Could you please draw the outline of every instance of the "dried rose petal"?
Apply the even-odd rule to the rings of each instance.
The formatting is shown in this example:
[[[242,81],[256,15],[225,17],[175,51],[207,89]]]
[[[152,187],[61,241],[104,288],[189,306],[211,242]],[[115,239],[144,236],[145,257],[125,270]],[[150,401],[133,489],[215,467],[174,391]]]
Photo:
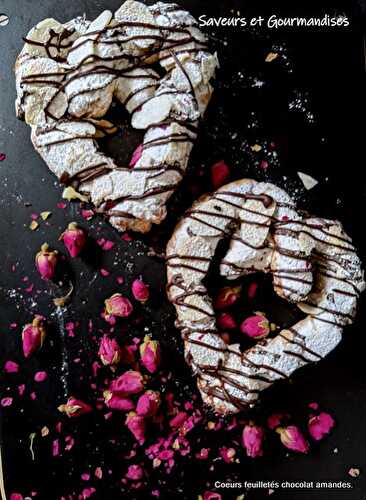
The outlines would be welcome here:
[[[242,437],[242,441],[243,445],[246,450],[247,456],[254,458],[263,455],[262,447],[264,438],[264,431],[262,427],[258,426],[253,423],[250,423],[244,426]]]
[[[130,167],[134,167],[135,165],[141,157],[142,156],[143,148],[143,144],[141,144],[137,146],[132,155],[129,165]]]
[[[143,444],[145,440],[145,422],[144,418],[138,415],[134,412],[130,412],[127,416],[126,420],[125,422],[127,427],[131,432],[139,443],[139,444]]]
[[[126,478],[131,480],[136,481],[141,480],[143,476],[143,469],[138,465],[130,465],[126,474]]]
[[[286,418],[286,415],[279,413],[274,413],[268,417],[267,424],[269,428],[269,429],[273,430],[282,425],[284,418]]]
[[[177,413],[177,415],[170,420],[169,425],[173,428],[178,428],[182,426],[187,420],[188,418],[188,414],[185,412],[181,411]]]
[[[223,160],[221,160],[213,165],[211,168],[211,179],[214,190],[216,190],[227,182],[230,176],[230,172],[229,168]]]
[[[234,329],[238,326],[237,325],[233,317],[228,313],[220,313],[217,317],[217,324],[220,330],[229,330]]]
[[[76,223],[72,221],[68,226],[66,230],[62,233],[59,239],[63,241],[65,246],[67,249],[71,257],[74,258],[78,256],[85,245],[86,241],[86,235],[84,230],[78,227]]]
[[[17,363],[10,360],[7,360],[4,366],[5,373],[14,373],[18,372],[19,368],[19,366]]]
[[[35,374],[34,379],[37,382],[42,382],[46,380],[47,378],[47,373],[44,371],[40,371]]]
[[[115,365],[119,363],[121,359],[121,350],[116,340],[110,338],[106,335],[104,335],[101,340],[99,348],[98,354],[103,364],[107,366],[110,365]]]
[[[46,333],[44,326],[43,320],[40,316],[36,316],[31,324],[25,325],[22,331],[22,343],[24,356],[27,358],[42,346]]]
[[[140,349],[141,362],[147,370],[151,373],[155,373],[160,363],[161,357],[160,346],[158,341],[151,340],[149,336],[145,336],[144,341],[140,346],[139,351]]]
[[[1,399],[0,403],[2,407],[6,407],[11,406],[13,402],[13,398],[11,397],[5,397]]]
[[[252,338],[259,339],[266,337],[270,331],[269,321],[263,315],[257,314],[247,318],[241,323],[240,328],[241,332]]]
[[[149,287],[140,279],[135,279],[132,284],[132,291],[134,298],[138,301],[142,303],[144,303],[148,300],[149,296]]]
[[[40,251],[36,255],[35,260],[38,271],[43,279],[52,279],[54,275],[57,262],[57,251],[49,251],[49,247],[47,243],[44,243],[41,247]]]
[[[107,407],[114,410],[125,411],[125,412],[133,410],[135,408],[135,404],[134,403],[131,399],[114,394],[110,391],[104,391],[103,395],[105,399],[105,403]]]
[[[143,378],[140,372],[129,370],[117,378],[118,379],[113,380],[110,386],[110,391],[114,394],[124,397],[139,393],[143,391],[144,387]]]
[[[225,287],[221,289],[214,303],[215,309],[220,310],[227,308],[234,304],[240,296],[241,286],[235,287]]]
[[[281,441],[284,446],[293,451],[301,453],[307,453],[309,450],[309,445],[307,441],[301,432],[299,428],[293,425],[290,425],[286,427],[279,427],[275,430],[280,436]]]
[[[312,415],[309,420],[308,425],[308,430],[313,439],[318,441],[324,438],[331,430],[335,424],[334,420],[331,415],[325,412],[322,412],[317,415]]]
[[[109,298],[105,300],[105,304],[106,312],[108,315],[120,317],[127,317],[133,312],[133,307],[130,301],[119,293],[116,293]]]
[[[160,406],[161,400],[159,392],[149,390],[142,394],[137,402],[136,411],[139,416],[146,417],[150,417],[155,416]]]
[[[92,411],[92,407],[86,403],[80,400],[70,397],[67,402],[67,403],[59,406],[58,409],[59,411],[64,413],[69,417],[78,417],[82,415],[86,414]]]

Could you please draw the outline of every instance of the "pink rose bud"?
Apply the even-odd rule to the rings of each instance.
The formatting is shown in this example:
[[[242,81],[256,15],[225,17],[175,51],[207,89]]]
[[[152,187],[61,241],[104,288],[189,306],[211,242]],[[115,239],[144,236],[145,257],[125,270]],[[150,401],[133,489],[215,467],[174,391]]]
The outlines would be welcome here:
[[[25,357],[27,358],[41,347],[43,343],[46,333],[44,326],[43,320],[40,316],[36,316],[31,324],[25,325],[22,331],[22,338],[23,352]]]
[[[86,403],[80,400],[70,397],[67,402],[67,403],[59,406],[58,409],[60,412],[64,413],[69,417],[78,417],[85,414],[92,412],[92,407]]]
[[[317,415],[312,415],[309,420],[308,425],[308,430],[313,439],[317,441],[323,439],[325,435],[329,434],[330,430],[334,427],[335,423],[334,420],[330,414],[322,412]]]
[[[227,308],[234,304],[240,296],[241,286],[236,287],[225,287],[221,289],[214,303],[215,309],[220,310]]]
[[[213,165],[211,168],[211,179],[214,190],[218,189],[220,187],[225,184],[228,180],[230,175],[230,172],[228,167],[223,160],[221,160]]]
[[[309,449],[309,445],[307,441],[299,429],[299,428],[293,425],[290,425],[286,427],[278,427],[276,430],[277,433],[279,433],[282,444],[289,449],[296,452],[303,453],[307,453]]]
[[[76,223],[72,221],[68,226],[66,230],[62,233],[59,239],[63,241],[65,246],[67,249],[71,257],[74,258],[78,256],[83,248],[86,242],[86,235],[84,230],[78,227]]]
[[[140,144],[134,151],[131,158],[129,165],[130,167],[134,167],[137,162],[138,162],[142,155],[143,149],[143,144]]]
[[[130,412],[127,416],[125,423],[126,423],[127,427],[134,436],[135,438],[139,443],[139,444],[143,444],[145,440],[145,422],[144,417],[138,415],[134,412]]]
[[[220,330],[230,330],[234,329],[238,326],[237,325],[234,319],[230,314],[226,313],[220,313],[217,317],[217,324]]]
[[[43,279],[52,279],[54,275],[57,262],[57,251],[49,251],[49,247],[47,243],[44,243],[41,247],[40,251],[36,255],[35,260],[38,271]]]
[[[160,395],[157,391],[148,390],[142,395],[140,397],[137,403],[136,411],[139,416],[146,417],[150,417],[155,416],[159,408],[161,401]]]
[[[103,364],[107,366],[110,365],[115,365],[119,363],[121,359],[121,350],[116,340],[110,338],[106,335],[104,335],[101,340],[99,348],[98,354]]]
[[[117,378],[118,379],[113,380],[110,386],[110,391],[114,394],[124,397],[129,396],[133,394],[137,394],[143,391],[144,387],[143,378],[140,372],[129,370]]]
[[[132,291],[134,298],[138,301],[142,303],[144,303],[148,300],[149,296],[149,287],[140,279],[135,279],[132,284]]]
[[[160,347],[158,341],[151,340],[149,336],[145,336],[144,341],[140,346],[140,350],[141,362],[146,369],[151,373],[155,373],[160,363],[161,358]]]
[[[209,491],[206,491],[203,496],[203,500],[222,500],[222,496],[218,493]]]
[[[21,494],[17,493],[12,493],[10,496],[10,500],[23,500],[24,498]]]
[[[135,406],[132,400],[128,398],[122,397],[116,394],[114,394],[110,391],[104,391],[103,395],[105,399],[105,403],[107,407],[114,410],[125,411],[129,411],[134,410]]]
[[[119,293],[116,293],[109,298],[105,300],[105,304],[106,312],[108,315],[120,317],[128,317],[132,313],[133,307],[130,301]]]
[[[126,478],[134,481],[138,481],[142,479],[143,475],[143,469],[138,465],[130,465],[126,474]]]
[[[247,456],[253,458],[264,455],[263,454],[262,446],[264,438],[264,432],[263,428],[252,423],[250,423],[244,426],[242,437],[243,446],[246,450]]]
[[[263,316],[259,314],[251,316],[246,319],[241,323],[240,328],[241,332],[247,335],[252,338],[259,339],[266,337],[270,331],[269,323],[267,319]]]

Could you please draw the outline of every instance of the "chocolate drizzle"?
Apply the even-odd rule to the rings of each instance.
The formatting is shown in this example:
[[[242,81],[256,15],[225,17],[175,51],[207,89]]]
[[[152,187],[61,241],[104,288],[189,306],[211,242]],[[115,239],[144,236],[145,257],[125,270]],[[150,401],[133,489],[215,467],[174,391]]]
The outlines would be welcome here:
[[[198,375],[198,386],[205,400],[218,411],[224,413],[242,410],[258,399],[260,391],[270,386],[275,380],[288,378],[293,370],[306,364],[318,361],[339,341],[339,329],[352,321],[355,311],[355,302],[359,293],[364,287],[363,276],[350,239],[340,231],[340,223],[299,217],[292,203],[279,202],[265,193],[254,195],[249,186],[243,183],[248,192],[238,191],[238,181],[204,198],[187,211],[184,218],[179,224],[167,248],[168,285],[167,292],[178,313],[177,327],[181,329],[185,345],[186,358]],[[234,251],[232,245],[239,243],[258,252],[258,269],[255,263],[246,269],[240,258],[240,246],[230,257],[237,262],[223,259],[220,263],[233,269],[233,276],[259,270],[272,273],[275,291],[288,298],[297,297],[297,301],[301,300],[299,289],[307,291],[299,307],[311,306],[315,309],[295,327],[280,331],[274,338],[262,340],[246,351],[242,352],[224,342],[215,327],[214,311],[203,283],[219,241],[225,237],[231,237],[230,249]],[[263,236],[264,242],[254,244],[250,239],[253,229],[267,230],[267,236]],[[318,352],[308,345],[312,343],[316,346],[318,335],[327,336],[327,343],[321,345]],[[297,243],[302,235],[309,238],[309,252]],[[190,254],[189,237],[194,235],[197,241],[197,247],[193,247]],[[343,304],[335,302],[333,297],[340,295],[347,301]],[[253,209],[252,200],[261,202],[263,209]],[[192,317],[187,316],[183,311],[187,308],[192,309]],[[196,248],[202,251],[203,255],[195,256]],[[270,207],[274,208],[269,215],[266,211]],[[243,213],[248,213],[252,217],[243,217]],[[202,304],[209,305],[208,312]],[[348,259],[352,259],[351,271]],[[179,242],[182,237],[182,249]]]
[[[109,92],[109,88],[113,89],[117,79],[128,79],[141,80],[141,85],[133,86],[134,90],[121,99],[132,115],[138,112],[151,100],[166,95],[177,96],[181,94],[188,97],[195,117],[202,113],[191,77],[186,67],[186,56],[191,54],[190,62],[195,62],[199,65],[205,53],[209,54],[206,38],[197,31],[191,30],[191,18],[186,25],[176,25],[172,19],[172,25],[162,25],[135,20],[118,21],[99,30],[91,31],[78,37],[73,36],[75,31],[64,29],[59,33],[51,29],[45,41],[40,41],[24,38],[26,44],[44,47],[45,55],[56,62],[67,63],[66,55],[73,57],[76,63],[70,66],[66,64],[58,71],[29,74],[21,77],[20,87],[24,89],[20,101],[20,108],[24,105],[25,95],[29,95],[29,88],[37,92],[39,87],[54,87],[55,91],[43,108],[47,124],[57,123],[61,121],[87,121],[92,111],[88,110],[82,115],[77,111],[83,101],[75,101],[82,96],[93,102],[95,92]],[[152,148],[164,147],[174,143],[188,144],[181,150],[186,152],[179,165],[139,165],[133,169],[132,174],[147,173],[145,193],[105,200],[97,210],[107,217],[132,218],[125,210],[119,210],[117,205],[127,200],[137,201],[156,196],[163,195],[159,201],[162,205],[176,187],[180,179],[167,183],[162,179],[162,186],[149,182],[169,171],[175,171],[181,178],[184,174],[187,158],[196,136],[198,119],[172,108],[170,115],[161,122],[149,125],[146,131],[166,126],[173,125],[172,129],[165,136],[160,134],[153,139],[145,138],[143,145],[144,152]],[[106,157],[106,162],[84,167],[78,172],[72,174],[65,169],[61,177],[61,182],[71,184],[86,192],[82,185],[96,180],[101,177],[110,175],[111,171],[128,172],[128,168],[116,167]],[[57,146],[82,140],[95,140],[92,136],[85,134],[66,135],[38,146],[48,151]],[[136,50],[123,52],[124,44],[147,42],[146,48],[136,56]],[[153,71],[144,71],[158,62],[167,73],[162,79]],[[182,74],[183,88],[177,88],[171,75],[174,69]],[[63,93],[67,98],[67,106],[61,117],[56,108]],[[164,12],[175,11],[166,6],[149,8],[155,17]],[[79,57],[77,52],[90,45],[96,48],[95,52]],[[112,55],[97,53],[97,46],[113,49]],[[81,88],[70,93],[69,85]],[[94,76],[99,76],[99,84],[93,81]],[[179,125],[183,130],[177,130],[174,124]]]

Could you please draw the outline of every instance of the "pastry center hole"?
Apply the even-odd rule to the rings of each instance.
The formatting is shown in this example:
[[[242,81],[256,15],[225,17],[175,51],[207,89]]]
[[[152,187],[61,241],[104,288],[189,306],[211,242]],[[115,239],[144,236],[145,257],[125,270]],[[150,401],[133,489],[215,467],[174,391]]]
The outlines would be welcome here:
[[[238,343],[242,352],[256,344],[260,339],[252,338],[241,331],[241,325],[248,318],[253,316],[261,312],[269,322],[270,331],[266,338],[275,337],[282,329],[291,327],[307,316],[297,306],[278,296],[274,290],[271,275],[257,272],[235,280],[230,280],[220,275],[219,264],[227,249],[228,242],[221,242],[214,258],[211,264],[209,272],[204,281],[205,285],[212,300],[216,314],[218,330],[225,342],[232,344]],[[222,307],[222,290],[227,288],[238,289],[233,292],[237,297],[233,304]],[[223,315],[229,315],[230,318],[221,319]]]
[[[134,150],[143,142],[145,131],[134,129],[131,125],[131,117],[122,104],[115,99],[103,119],[110,121],[118,130],[113,134],[97,140],[100,151],[112,159],[118,167],[128,167]]]

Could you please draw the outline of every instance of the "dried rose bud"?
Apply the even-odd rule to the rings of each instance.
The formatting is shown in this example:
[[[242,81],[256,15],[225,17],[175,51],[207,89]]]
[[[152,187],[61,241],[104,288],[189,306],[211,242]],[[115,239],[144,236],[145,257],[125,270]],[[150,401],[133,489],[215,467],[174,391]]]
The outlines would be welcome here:
[[[86,403],[80,400],[70,397],[67,402],[67,403],[59,406],[58,409],[60,412],[64,413],[69,417],[78,417],[85,414],[92,412],[92,407]]]
[[[237,325],[233,317],[228,313],[220,313],[217,317],[217,324],[220,330],[229,330],[234,329],[238,326]]]
[[[132,313],[133,307],[130,301],[119,293],[116,293],[109,298],[105,300],[105,304],[106,312],[108,315],[120,317],[128,317]]]
[[[138,481],[142,479],[143,475],[143,470],[141,466],[137,465],[130,465],[126,474],[126,478],[134,481]]]
[[[78,256],[83,248],[86,242],[86,235],[84,230],[78,227],[76,223],[72,221],[68,226],[66,230],[62,233],[59,239],[63,241],[71,257],[74,258]]]
[[[119,363],[121,359],[121,350],[116,340],[110,338],[106,335],[104,335],[100,343],[98,354],[103,364],[107,366],[110,365],[115,365]]]
[[[114,394],[124,397],[129,396],[133,394],[137,394],[143,391],[144,387],[143,378],[140,372],[129,370],[117,378],[118,379],[113,380],[110,386],[110,391]]]
[[[211,179],[214,190],[215,190],[224,185],[229,178],[230,174],[229,167],[225,164],[226,163],[222,160],[213,165],[211,168]]]
[[[138,301],[142,303],[144,303],[148,300],[149,296],[149,287],[140,279],[135,279],[132,284],[132,291],[134,298]]]
[[[218,493],[217,492],[206,491],[203,495],[203,500],[222,500],[222,496]]]
[[[234,461],[236,453],[236,450],[233,448],[232,447],[228,448],[224,446],[225,447],[221,447],[219,450],[220,455],[226,463],[231,463]]]
[[[263,315],[257,314],[247,318],[241,323],[240,328],[241,332],[252,338],[259,339],[266,337],[270,331],[269,321]]]
[[[145,422],[144,417],[138,415],[134,412],[130,412],[127,416],[125,423],[127,427],[131,432],[139,443],[139,444],[143,444],[145,440]]]
[[[227,308],[233,305],[237,301],[240,296],[241,286],[236,287],[225,287],[221,289],[214,303],[215,309],[220,310]]]
[[[141,144],[137,146],[132,155],[129,165],[130,167],[134,167],[137,162],[138,162],[142,155],[143,149],[143,144]]]
[[[42,346],[46,333],[44,326],[43,320],[40,316],[36,316],[33,320],[33,322],[25,325],[22,331],[22,338],[23,352],[25,357],[27,358]]]
[[[159,392],[149,390],[142,394],[137,402],[136,411],[139,416],[146,417],[150,417],[155,416],[160,406],[161,400]]]
[[[49,247],[47,243],[44,243],[41,247],[40,251],[36,255],[35,260],[37,269],[43,279],[52,279],[54,275],[57,262],[57,251],[49,251]]]
[[[122,397],[116,394],[114,394],[110,391],[104,391],[103,395],[105,399],[105,403],[108,408],[121,411],[129,411],[134,410],[135,406],[132,400],[128,398]]]
[[[10,496],[10,500],[24,500],[24,497],[19,493],[12,493]],[[1,162],[1,157],[0,160]]]
[[[144,341],[140,346],[139,351],[140,349],[141,362],[146,369],[151,373],[155,373],[160,363],[161,358],[160,347],[158,341],[151,340],[149,336],[145,336]]]
[[[243,446],[246,450],[247,456],[254,458],[263,455],[262,447],[264,438],[264,431],[262,427],[258,426],[253,423],[249,423],[244,427],[242,435],[242,440]]]
[[[301,453],[307,453],[309,449],[309,445],[307,441],[299,429],[299,428],[293,425],[290,425],[286,427],[279,427],[275,430],[280,436],[281,441],[284,446],[293,451]]]
[[[325,435],[329,434],[330,430],[334,427],[335,423],[334,420],[330,414],[322,412],[317,415],[311,415],[308,424],[308,430],[313,439],[317,441],[323,439]]]

